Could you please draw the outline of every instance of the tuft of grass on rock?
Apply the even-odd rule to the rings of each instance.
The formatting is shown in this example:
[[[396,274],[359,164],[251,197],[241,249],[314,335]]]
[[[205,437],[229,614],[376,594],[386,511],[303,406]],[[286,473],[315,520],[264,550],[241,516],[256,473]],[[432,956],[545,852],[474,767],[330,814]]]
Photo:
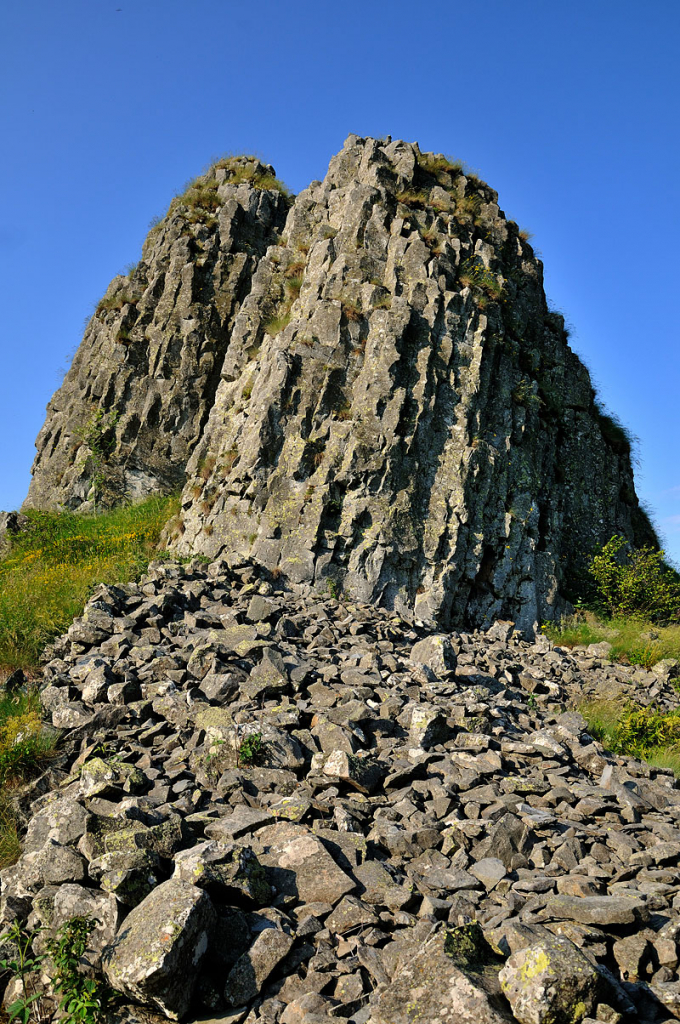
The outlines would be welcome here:
[[[179,509],[179,498],[154,496],[139,504],[125,506],[94,515],[26,510],[31,527],[15,539],[9,552],[0,562],[0,667],[30,669],[37,666],[45,646],[68,628],[74,617],[80,615],[91,592],[100,583],[121,583],[139,577],[159,554],[157,547],[163,526]]]

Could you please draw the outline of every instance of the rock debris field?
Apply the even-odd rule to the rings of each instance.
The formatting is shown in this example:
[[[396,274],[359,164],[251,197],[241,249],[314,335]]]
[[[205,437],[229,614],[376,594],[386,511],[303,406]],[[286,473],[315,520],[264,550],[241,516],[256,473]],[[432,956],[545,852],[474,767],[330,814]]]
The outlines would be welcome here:
[[[2,927],[17,919],[41,931],[37,947],[75,914],[97,919],[85,960],[125,997],[109,1019],[122,1024],[166,1020],[316,1024],[333,1017],[359,1024],[466,1024],[666,1021],[680,1017],[680,791],[672,774],[606,751],[589,734],[576,705],[588,697],[627,697],[669,708],[679,704],[668,663],[654,673],[608,663],[604,645],[567,652],[542,637],[524,641],[507,621],[477,633],[438,633],[387,610],[346,603],[282,581],[255,565],[235,559],[205,564],[154,563],[139,584],[100,587],[65,636],[52,645],[41,697],[54,726],[64,731],[55,763],[19,797],[27,827],[20,861],[2,872]],[[4,1005],[16,998],[16,981],[9,981]]]

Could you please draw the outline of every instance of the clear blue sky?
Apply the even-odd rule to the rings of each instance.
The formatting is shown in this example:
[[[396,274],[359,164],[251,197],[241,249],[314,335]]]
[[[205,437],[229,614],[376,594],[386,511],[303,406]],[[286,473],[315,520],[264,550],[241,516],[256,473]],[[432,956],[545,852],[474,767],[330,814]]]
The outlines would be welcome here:
[[[113,275],[138,258],[150,218],[164,212],[172,195],[216,154],[254,151],[268,159],[295,192],[322,175],[348,133],[397,136],[464,159],[498,192],[503,210],[531,232],[544,260],[548,296],[573,326],[573,345],[589,366],[605,402],[639,438],[638,491],[650,505],[669,554],[680,561],[680,451],[678,311],[678,131],[680,8],[679,0],[440,0],[342,3],[208,0],[24,0],[4,4],[0,17],[1,176],[0,255],[2,378],[0,385],[0,508],[16,508],[25,497],[34,447],[46,406],[82,333],[82,325]]]

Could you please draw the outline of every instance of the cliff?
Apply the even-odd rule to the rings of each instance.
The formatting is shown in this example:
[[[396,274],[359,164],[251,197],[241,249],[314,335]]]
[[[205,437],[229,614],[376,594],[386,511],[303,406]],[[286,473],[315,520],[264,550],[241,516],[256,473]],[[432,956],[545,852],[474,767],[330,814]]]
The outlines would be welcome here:
[[[474,626],[505,616],[524,626],[557,615],[589,552],[618,532],[637,544],[656,540],[636,497],[628,441],[616,424],[600,413],[587,370],[569,347],[562,317],[545,304],[541,264],[513,222],[499,210],[496,192],[442,156],[421,153],[416,144],[349,137],[322,182],[313,182],[290,206],[269,167],[244,159],[218,163],[177,200],[144,245],[143,259],[128,279],[116,277],[93,319],[63,385],[47,409],[27,505],[82,507],[184,486],[181,517],[168,531],[168,544],[180,553],[251,558],[294,582],[414,614],[423,621]]]

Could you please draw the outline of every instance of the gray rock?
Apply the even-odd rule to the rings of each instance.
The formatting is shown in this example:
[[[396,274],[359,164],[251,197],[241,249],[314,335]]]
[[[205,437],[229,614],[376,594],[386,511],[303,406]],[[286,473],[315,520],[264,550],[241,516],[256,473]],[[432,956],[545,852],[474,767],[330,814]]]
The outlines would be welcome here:
[[[410,660],[413,665],[423,665],[430,669],[437,674],[445,674],[456,668],[456,658],[449,637],[445,635],[432,635],[414,645],[411,651]]]
[[[224,996],[230,1006],[241,1006],[253,999],[259,994],[264,983],[278,964],[289,952],[293,944],[293,937],[275,928],[266,928],[258,935],[250,949],[240,957],[232,969],[226,981]]]
[[[597,971],[584,954],[564,936],[552,936],[513,954],[500,971],[499,978],[503,992],[509,1001],[518,1024],[553,1024],[558,1021],[568,1021],[577,1024],[590,1014],[595,1004],[599,978]]]
[[[243,899],[258,906],[267,904],[273,896],[264,871],[252,850],[247,847],[214,841],[205,842],[179,853],[175,857],[174,878],[202,888],[223,901],[236,902]]]
[[[501,615],[512,618],[521,632],[564,611],[563,581],[582,565],[583,552],[619,533],[639,545],[656,540],[651,525],[639,511],[628,448],[611,431],[595,403],[587,371],[568,346],[561,316],[547,311],[540,260],[501,211],[494,190],[458,169],[438,166],[414,144],[349,136],[324,178],[303,191],[292,204],[272,185],[273,173],[255,161],[213,167],[182,195],[148,237],[141,260],[129,277],[116,277],[92,318],[65,381],[50,403],[39,437],[27,507],[88,507],[184,487],[181,512],[165,537],[184,554],[226,558],[236,571],[249,555],[294,583],[386,605],[420,622],[468,622],[487,627]],[[70,638],[85,645],[105,639],[93,625],[80,624]],[[231,645],[242,656],[267,641],[251,637]],[[591,501],[584,507],[580,484],[592,480]],[[107,452],[104,468],[94,473],[100,446]]]
[[[401,960],[397,974],[388,985],[371,998],[369,1024],[411,1024],[415,1021],[451,1020],[459,1024],[506,1024],[513,1019],[501,995],[497,977],[497,969],[467,974],[446,954],[446,934],[441,930],[416,948],[412,955]]]
[[[200,966],[208,947],[210,932],[215,920],[215,913],[209,898],[202,890],[184,881],[173,879],[159,886],[127,916],[111,946],[104,951],[103,962],[105,974],[113,987],[134,1000],[158,1009],[170,1019],[179,1020],[188,1011]]]

